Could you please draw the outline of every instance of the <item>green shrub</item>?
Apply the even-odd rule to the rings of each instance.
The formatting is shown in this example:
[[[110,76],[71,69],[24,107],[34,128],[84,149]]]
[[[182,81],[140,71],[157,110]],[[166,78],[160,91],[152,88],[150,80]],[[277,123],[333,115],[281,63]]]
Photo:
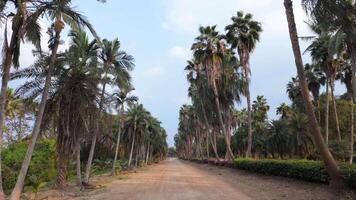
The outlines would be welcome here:
[[[42,140],[37,143],[34,151],[30,166],[28,172],[26,180],[26,185],[30,187],[32,183],[29,177],[34,176],[44,182],[49,182],[54,179],[56,174],[55,163],[55,140]],[[9,190],[13,188],[16,182],[17,177],[19,172],[21,168],[22,162],[28,146],[27,141],[20,141],[22,142],[17,142],[10,145],[7,148],[3,149],[2,155],[4,190]]]
[[[93,162],[93,174],[97,175],[109,172],[113,169],[112,168],[113,160],[109,159],[104,161],[95,159]],[[127,169],[128,164],[128,160],[126,159],[119,159],[118,161],[117,159],[115,166],[116,164],[116,171],[119,172],[123,170]]]
[[[329,182],[329,178],[322,162],[318,161],[302,160],[277,160],[267,159],[263,160],[245,159],[236,159],[234,162],[234,168],[254,172],[261,173],[267,175],[281,176],[314,182],[327,183]],[[343,175],[348,184],[353,187],[356,187],[356,165],[341,164],[340,167]]]

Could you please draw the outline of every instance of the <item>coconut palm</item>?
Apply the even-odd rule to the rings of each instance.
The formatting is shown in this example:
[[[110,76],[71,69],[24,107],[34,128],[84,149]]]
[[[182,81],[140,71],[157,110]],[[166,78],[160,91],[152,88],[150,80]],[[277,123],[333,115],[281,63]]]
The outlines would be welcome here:
[[[61,188],[65,186],[65,181],[68,159],[76,150],[80,149],[80,142],[83,137],[82,133],[88,133],[87,118],[95,107],[95,103],[98,91],[99,77],[96,70],[97,62],[97,51],[98,47],[95,40],[89,43],[86,33],[80,31],[78,32],[73,31],[70,35],[72,39],[72,43],[69,49],[64,54],[57,55],[56,64],[56,69],[53,75],[56,78],[51,87],[51,93],[47,110],[54,105],[56,112],[46,112],[53,115],[57,122],[57,180],[56,185]],[[45,56],[41,53],[39,59],[32,67],[12,73],[13,78],[24,78],[31,79],[17,89],[17,94],[34,99],[38,98],[44,89],[44,79],[47,75],[48,71],[46,69],[50,63],[49,55]],[[78,174],[78,179],[81,177],[80,170]],[[45,70],[38,69],[40,67]]]
[[[98,113],[99,119],[94,129],[94,133],[90,150],[86,167],[84,178],[84,182],[88,183],[93,159],[95,150],[95,147],[99,130],[99,125],[105,101],[105,97],[106,89],[107,85],[117,85],[123,88],[128,86],[130,82],[130,76],[128,72],[134,69],[134,61],[133,57],[125,52],[120,50],[120,43],[117,38],[111,41],[104,39],[102,42],[102,48],[99,55],[101,61],[102,67],[101,69],[103,74],[102,77],[102,85],[101,96],[99,102],[99,108]]]
[[[227,40],[231,45],[231,48],[235,49],[236,48],[240,58],[240,63],[243,68],[244,72],[245,84],[245,93],[247,100],[247,106],[249,115],[248,120],[248,145],[246,153],[247,158],[251,156],[252,142],[252,126],[251,107],[251,103],[249,85],[249,76],[251,72],[250,65],[250,55],[255,48],[258,41],[259,41],[262,30],[261,24],[258,22],[253,20],[253,14],[245,14],[241,12],[237,12],[237,16],[233,16],[231,19],[233,24],[227,25],[225,29],[227,32],[226,36]]]
[[[293,4],[292,0],[284,0],[284,3],[289,30],[290,37],[292,45],[297,70],[305,108],[306,114],[308,115],[308,119],[310,126],[311,131],[313,134],[315,143],[317,148],[320,153],[325,164],[326,169],[331,179],[331,183],[336,187],[344,185],[343,179],[341,175],[340,171],[335,161],[323,139],[315,114],[313,110],[312,102],[310,101],[308,88],[307,83],[305,78],[303,62],[298,39],[298,35],[294,17]]]
[[[127,135],[129,140],[131,144],[129,157],[128,166],[131,167],[133,155],[135,149],[135,145],[137,146],[143,138],[144,133],[146,129],[146,123],[147,117],[150,113],[144,109],[142,104],[140,105],[135,104],[131,106],[130,105],[125,122],[125,130],[126,130],[128,134]]]
[[[41,29],[38,23],[42,10],[37,10],[34,6],[34,1],[26,1],[22,0],[10,1],[7,0],[0,3],[0,22],[4,21],[5,26],[4,30],[5,30],[4,36],[5,35],[3,46],[4,57],[1,64],[2,68],[2,77],[0,99],[0,147],[1,147],[3,135],[3,126],[5,118],[5,111],[6,93],[8,86],[11,65],[18,69],[19,65],[20,47],[23,39],[25,38],[30,41],[39,49],[40,43],[41,35],[40,33]],[[11,29],[12,33],[11,34],[10,40],[8,43],[7,32],[7,26],[8,20],[12,20]],[[1,151],[0,153],[0,198],[4,196],[2,187],[1,164]],[[10,11],[8,12],[5,10],[8,4],[14,4],[15,10],[15,14]]]
[[[116,107],[118,111],[119,123],[118,133],[115,151],[115,153],[112,170],[112,175],[115,175],[116,173],[116,162],[117,160],[119,147],[122,129],[124,125],[124,117],[125,107],[124,109],[125,104],[131,105],[136,102],[138,101],[138,97],[134,96],[128,96],[129,93],[134,90],[131,86],[130,88],[123,88],[119,93],[115,93],[114,96],[116,103]]]
[[[38,2],[37,6],[39,11],[45,12],[53,21],[52,25],[48,32],[50,35],[49,47],[51,51],[50,63],[49,63],[46,76],[44,87],[39,108],[32,133],[32,136],[30,144],[28,147],[20,172],[18,176],[16,184],[11,194],[11,200],[18,200],[22,191],[25,179],[27,172],[32,156],[36,141],[40,131],[40,127],[42,120],[50,87],[51,80],[52,74],[55,69],[55,65],[57,56],[57,52],[60,42],[61,33],[64,28],[66,23],[76,29],[84,27],[88,27],[95,37],[99,38],[89,22],[82,15],[75,11],[71,5],[71,0],[53,0],[51,1],[44,1]]]

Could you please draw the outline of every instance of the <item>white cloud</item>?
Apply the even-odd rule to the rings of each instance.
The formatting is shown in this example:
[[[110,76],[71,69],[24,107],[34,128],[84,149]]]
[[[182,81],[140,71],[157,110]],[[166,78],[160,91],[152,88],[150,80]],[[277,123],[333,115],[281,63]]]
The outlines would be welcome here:
[[[166,15],[162,24],[163,28],[166,30],[175,32],[189,34],[196,33],[199,25],[212,25],[217,24],[220,31],[224,30],[223,29],[230,21],[231,16],[235,15],[237,11],[241,10],[255,14],[255,19],[262,22],[264,30],[263,35],[269,35],[274,37],[278,37],[285,34],[287,31],[287,26],[283,2],[274,0],[226,0],[221,1],[213,0],[165,0],[166,11]],[[296,21],[301,21],[305,20],[305,16],[304,12],[301,8],[300,4],[296,3],[294,5]],[[307,30],[304,23],[298,23],[299,32],[301,33]]]
[[[169,56],[176,58],[183,59],[188,59],[191,55],[191,51],[187,48],[185,48],[181,46],[176,46],[172,48],[168,51]]]

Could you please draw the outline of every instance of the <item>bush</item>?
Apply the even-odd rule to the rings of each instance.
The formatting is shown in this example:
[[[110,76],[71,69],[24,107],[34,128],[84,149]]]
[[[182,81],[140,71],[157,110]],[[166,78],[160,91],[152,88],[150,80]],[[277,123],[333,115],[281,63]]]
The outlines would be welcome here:
[[[98,175],[106,173],[111,171],[112,169],[113,160],[111,160],[109,159],[104,161],[100,160],[94,160],[93,163],[93,173],[94,175]],[[128,168],[128,160],[123,158],[116,161],[115,166],[116,164],[116,172],[118,173],[123,170],[127,170]]]
[[[267,159],[263,160],[243,159],[236,159],[234,162],[234,168],[254,172],[261,173],[267,175],[281,176],[314,182],[327,183],[329,182],[329,178],[322,162],[318,161],[302,160],[271,160]],[[349,185],[356,188],[356,165],[341,164],[340,166],[342,174]]]
[[[55,140],[42,140],[37,143],[35,148],[31,162],[26,179],[25,185],[31,185],[32,181],[28,177],[35,177],[40,180],[44,182],[50,182],[54,178],[56,173],[55,164]],[[22,141],[13,143],[3,150],[2,157],[3,171],[4,191],[9,190],[13,188],[16,182],[17,177],[19,172],[21,168],[22,162],[28,146],[27,141]]]

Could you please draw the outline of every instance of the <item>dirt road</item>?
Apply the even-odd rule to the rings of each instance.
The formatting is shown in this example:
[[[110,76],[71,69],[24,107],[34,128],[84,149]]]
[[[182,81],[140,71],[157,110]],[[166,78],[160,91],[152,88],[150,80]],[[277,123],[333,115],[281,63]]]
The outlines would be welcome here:
[[[120,180],[115,180],[108,184],[102,189],[84,193],[84,195],[75,199],[82,200],[86,199],[97,200],[102,200],[106,199],[111,200],[207,200],[221,200],[225,199],[238,200],[277,200],[281,199],[296,200],[307,200],[336,199],[328,193],[328,187],[323,185],[297,181],[290,179],[275,177],[271,177],[229,169],[206,165],[192,163],[175,159],[170,159],[161,163],[150,166],[135,173],[129,174],[127,177]]]

